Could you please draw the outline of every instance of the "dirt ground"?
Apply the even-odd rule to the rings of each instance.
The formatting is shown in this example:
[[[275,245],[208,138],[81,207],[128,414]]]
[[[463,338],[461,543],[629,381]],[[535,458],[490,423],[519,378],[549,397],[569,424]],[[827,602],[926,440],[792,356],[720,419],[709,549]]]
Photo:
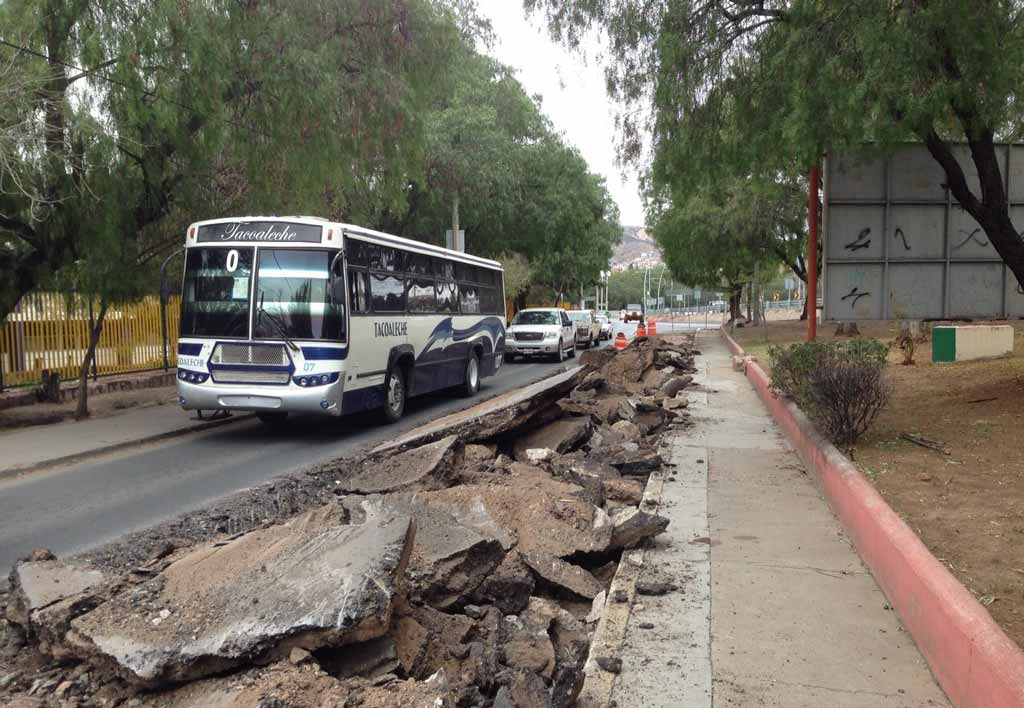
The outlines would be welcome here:
[[[930,549],[981,602],[1012,639],[1024,647],[1024,447],[1020,443],[1024,390],[1024,322],[1009,322],[1016,330],[1014,355],[1005,358],[935,365],[930,363],[930,341],[918,345],[915,366],[901,366],[899,351],[891,355],[890,371],[896,387],[889,405],[853,452],[854,460],[886,499]],[[799,341],[805,331],[805,321],[770,324],[766,341],[764,330],[738,329],[732,336],[766,365],[768,343]],[[896,323],[870,322],[859,324],[862,334],[892,341],[897,332]],[[908,433],[941,442],[948,454],[919,446],[900,437]],[[829,322],[818,327],[819,335],[831,339],[836,325]]]
[[[99,418],[117,414],[126,409],[161,405],[175,402],[177,397],[176,390],[173,386],[149,388],[130,391],[117,391],[89,396],[89,409],[92,418]],[[0,430],[54,423],[72,419],[78,402],[73,400],[65,403],[41,403],[0,410]]]

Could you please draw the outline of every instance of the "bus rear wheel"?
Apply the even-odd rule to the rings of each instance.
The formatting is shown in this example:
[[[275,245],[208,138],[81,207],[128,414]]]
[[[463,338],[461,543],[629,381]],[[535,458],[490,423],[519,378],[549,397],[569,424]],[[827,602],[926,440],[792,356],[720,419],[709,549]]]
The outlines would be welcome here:
[[[264,424],[270,426],[280,426],[287,422],[288,414],[287,412],[257,412],[256,417]]]
[[[405,378],[401,368],[395,366],[388,372],[385,382],[385,399],[383,413],[386,422],[391,423],[397,422],[403,416],[406,399],[406,391]]]
[[[467,397],[472,397],[479,391],[480,375],[480,371],[479,358],[476,352],[470,354],[466,363],[464,371],[464,381],[462,387],[463,394]]]

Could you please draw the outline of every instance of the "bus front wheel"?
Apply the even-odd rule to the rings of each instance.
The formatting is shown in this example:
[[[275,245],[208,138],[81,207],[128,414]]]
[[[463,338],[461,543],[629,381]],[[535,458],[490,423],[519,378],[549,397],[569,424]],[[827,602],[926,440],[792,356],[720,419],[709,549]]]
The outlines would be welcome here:
[[[480,375],[479,358],[475,351],[470,355],[465,365],[464,374],[464,382],[462,388],[463,394],[467,397],[472,397],[479,391]]]
[[[383,414],[386,421],[390,423],[396,422],[402,417],[406,400],[406,393],[405,378],[401,368],[395,366],[388,373],[385,382],[385,400]]]

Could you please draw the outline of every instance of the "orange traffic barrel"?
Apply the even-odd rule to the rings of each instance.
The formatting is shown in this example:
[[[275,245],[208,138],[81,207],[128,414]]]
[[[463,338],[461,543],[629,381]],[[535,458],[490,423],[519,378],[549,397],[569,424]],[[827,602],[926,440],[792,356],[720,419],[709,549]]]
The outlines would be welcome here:
[[[625,334],[619,331],[614,341],[614,347],[617,349],[623,349],[627,347],[627,340]]]
[[[649,318],[647,324],[647,331],[649,335],[656,335],[656,322],[653,318]]]
[[[637,327],[636,334],[637,337],[643,337],[647,336],[647,332],[644,324],[642,320],[640,320]]]

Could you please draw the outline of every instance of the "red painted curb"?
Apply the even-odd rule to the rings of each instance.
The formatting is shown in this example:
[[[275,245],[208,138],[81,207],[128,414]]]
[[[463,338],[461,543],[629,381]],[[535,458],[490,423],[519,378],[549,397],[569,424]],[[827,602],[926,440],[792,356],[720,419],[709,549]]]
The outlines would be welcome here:
[[[961,708],[988,708],[1024,706],[1024,653],[1003,631],[968,590],[939,562],[857,469],[838,449],[824,439],[802,412],[793,403],[773,395],[768,375],[755,361],[748,361],[744,371],[759,395],[806,464],[816,471],[828,502],[849,535],[859,553],[915,641],[951,702]],[[722,330],[728,348],[742,356],[743,349]]]

